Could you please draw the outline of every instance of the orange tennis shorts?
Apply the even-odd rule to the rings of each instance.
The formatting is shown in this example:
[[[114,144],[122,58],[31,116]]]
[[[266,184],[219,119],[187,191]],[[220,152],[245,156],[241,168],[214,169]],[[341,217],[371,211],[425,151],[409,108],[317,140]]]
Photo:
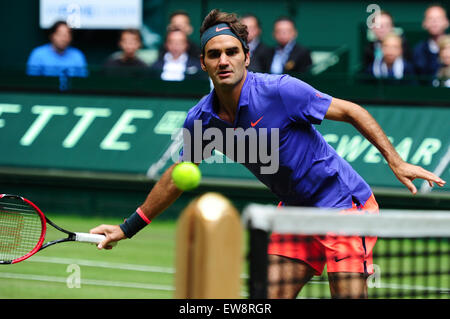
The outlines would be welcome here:
[[[369,274],[373,273],[372,251],[376,243],[377,237],[355,236],[337,236],[332,234],[312,236],[300,235],[271,233],[268,249],[268,254],[278,255],[300,260],[306,263],[315,270],[315,275],[321,275],[326,263],[327,267],[327,272],[349,272]],[[341,214],[379,214],[379,208],[373,193],[363,206],[357,206],[354,202],[351,209],[342,210]]]

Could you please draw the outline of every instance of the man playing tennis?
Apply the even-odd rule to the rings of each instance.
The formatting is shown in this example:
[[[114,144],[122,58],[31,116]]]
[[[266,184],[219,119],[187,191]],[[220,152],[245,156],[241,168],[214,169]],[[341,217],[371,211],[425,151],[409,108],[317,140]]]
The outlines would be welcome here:
[[[417,178],[426,179],[431,186],[435,183],[440,186],[446,184],[443,180],[420,167],[409,164],[403,161],[373,117],[363,108],[353,103],[332,97],[316,90],[304,82],[286,75],[272,75],[247,72],[250,59],[247,43],[247,31],[234,14],[212,10],[204,20],[200,30],[202,51],[201,60],[202,69],[207,72],[214,85],[214,90],[189,111],[183,128],[193,132],[196,123],[201,123],[202,129],[214,128],[224,132],[228,129],[266,128],[265,133],[276,130],[279,135],[278,148],[279,166],[276,172],[267,175],[261,172],[262,163],[242,163],[286,205],[297,206],[333,207],[347,211],[358,210],[377,213],[378,207],[369,185],[326,142],[312,124],[320,124],[323,119],[347,122],[351,124],[381,152],[395,175],[414,195],[417,191],[412,181]],[[329,236],[313,237],[309,241],[286,246],[279,244],[281,235],[272,234],[269,250],[270,257],[269,282],[276,281],[282,277],[284,284],[271,285],[268,294],[270,298],[295,298],[303,286],[313,275],[320,274],[327,264],[332,297],[367,298],[366,275],[371,271],[366,268],[371,262],[372,251],[376,238],[353,237],[343,238]],[[155,185],[142,205],[122,225],[101,225],[90,232],[107,235],[106,239],[98,247],[103,248],[109,243],[131,237],[172,204],[183,193],[174,185],[170,174],[177,164],[173,164]],[[185,138],[182,160],[200,163],[202,158],[194,160],[196,154],[188,154],[187,149],[196,149],[190,145],[203,142]],[[290,282],[295,278],[301,281]]]

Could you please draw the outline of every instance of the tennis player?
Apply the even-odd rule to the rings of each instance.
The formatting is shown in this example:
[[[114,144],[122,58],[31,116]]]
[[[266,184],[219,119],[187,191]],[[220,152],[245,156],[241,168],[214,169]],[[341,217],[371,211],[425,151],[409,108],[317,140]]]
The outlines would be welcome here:
[[[201,66],[208,74],[214,85],[214,89],[189,111],[183,128],[192,132],[196,123],[201,123],[203,130],[214,128],[220,130],[226,137],[226,129],[266,128],[265,133],[277,128],[279,136],[278,146],[279,166],[277,171],[271,174],[261,174],[262,163],[242,163],[278,197],[284,205],[297,206],[332,207],[351,213],[355,211],[377,213],[378,205],[368,184],[326,142],[313,125],[319,124],[325,119],[350,123],[381,152],[395,175],[414,195],[417,191],[412,181],[417,178],[425,179],[432,187],[434,182],[441,187],[446,183],[442,179],[418,166],[412,165],[403,161],[373,117],[363,108],[351,102],[332,97],[291,76],[262,74],[246,71],[250,61],[246,27],[240,23],[236,15],[213,10],[206,16],[201,27]],[[305,283],[315,275],[321,274],[326,263],[330,281],[330,289],[333,297],[367,298],[366,277],[376,239],[360,237],[344,238],[331,236],[313,237],[309,241],[282,245],[283,240],[279,234],[272,234],[269,250],[270,257],[269,278],[270,282],[283,279],[284,284],[270,285],[269,298],[295,298]],[[104,248],[108,243],[131,237],[172,204],[183,193],[172,183],[171,172],[177,164],[173,164],[162,176],[150,192],[142,205],[122,225],[102,225],[90,231],[108,236],[98,247]],[[184,148],[194,149],[188,144],[203,142],[185,138]],[[184,151],[182,160],[192,161],[192,154],[188,157]],[[290,281],[295,278],[301,282]]]

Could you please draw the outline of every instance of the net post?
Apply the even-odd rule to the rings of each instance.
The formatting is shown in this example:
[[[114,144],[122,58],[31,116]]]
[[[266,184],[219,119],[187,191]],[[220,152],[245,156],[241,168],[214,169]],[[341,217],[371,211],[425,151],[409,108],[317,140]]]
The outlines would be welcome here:
[[[251,221],[249,221],[249,244],[250,248],[249,255],[249,299],[267,299],[268,295],[268,264],[269,266],[267,250],[268,251],[269,234],[268,231],[252,227]]]
[[[218,298],[225,299],[240,299],[241,280],[240,275],[242,270],[243,248],[242,244],[243,230],[238,212],[227,198],[217,193],[207,193],[192,201],[183,211],[178,220],[176,234],[176,262],[175,285],[175,299],[214,299]]]

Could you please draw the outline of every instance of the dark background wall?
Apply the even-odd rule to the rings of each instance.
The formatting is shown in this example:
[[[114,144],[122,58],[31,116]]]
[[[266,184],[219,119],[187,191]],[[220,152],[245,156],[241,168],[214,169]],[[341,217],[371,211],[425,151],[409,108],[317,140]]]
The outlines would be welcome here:
[[[203,18],[212,8],[218,8],[240,14],[251,12],[257,15],[262,20],[263,40],[270,45],[274,44],[271,33],[274,20],[281,15],[288,15],[294,18],[299,30],[299,41],[306,46],[312,48],[348,46],[350,53],[350,72],[358,67],[360,55],[361,36],[364,30],[367,18],[370,14],[365,9],[374,1],[358,1],[354,0],[332,1],[270,0],[252,0],[248,1],[234,0],[206,0],[196,1],[174,0],[144,0],[143,4],[144,16],[144,22],[153,32],[163,35],[169,14],[176,10],[182,9],[189,12],[195,29],[192,39],[198,42],[198,31]],[[0,34],[2,41],[2,50],[0,50],[0,67],[9,67],[15,65],[19,67],[24,65],[31,50],[35,47],[47,41],[46,31],[39,28],[39,1],[16,0],[16,1],[0,1]],[[393,1],[376,1],[380,7],[392,13],[397,25],[405,29],[410,35],[412,44],[425,36],[421,26],[424,9],[432,2],[428,1],[408,1],[397,0]],[[93,30],[78,30],[75,36],[74,45],[82,49],[86,54],[89,64],[95,64],[102,63],[106,56],[116,50],[117,31]],[[449,1],[441,1],[442,5],[449,8]]]

